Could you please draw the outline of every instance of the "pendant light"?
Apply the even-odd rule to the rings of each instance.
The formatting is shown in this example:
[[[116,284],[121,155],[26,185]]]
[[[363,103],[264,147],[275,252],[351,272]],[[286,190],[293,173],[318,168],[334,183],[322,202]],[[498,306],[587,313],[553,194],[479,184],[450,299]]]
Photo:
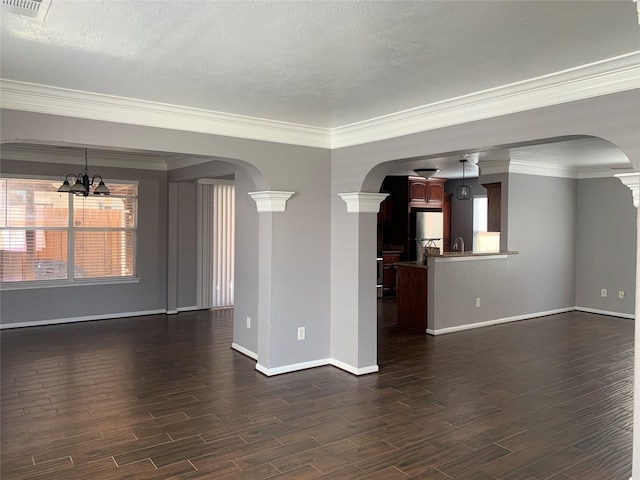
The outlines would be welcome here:
[[[471,191],[471,186],[465,184],[465,166],[468,161],[467,158],[464,158],[459,160],[462,165],[462,171],[463,175],[462,178],[462,184],[457,187],[457,193],[456,198],[459,200],[470,200],[472,196]]]
[[[57,191],[64,193],[72,193],[76,195],[88,196],[90,192],[90,187],[95,185],[98,178],[100,180],[93,191],[93,195],[110,195],[110,191],[104,182],[101,175],[97,174],[93,175],[90,180],[88,173],[88,149],[85,148],[85,159],[84,172],[77,174],[67,174],[62,184]],[[75,183],[71,186],[70,181]]]

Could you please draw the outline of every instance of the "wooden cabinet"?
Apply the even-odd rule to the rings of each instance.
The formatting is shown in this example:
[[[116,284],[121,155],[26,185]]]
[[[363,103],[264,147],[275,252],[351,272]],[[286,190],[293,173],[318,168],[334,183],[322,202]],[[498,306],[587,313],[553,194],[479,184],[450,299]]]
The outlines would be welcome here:
[[[501,182],[492,183],[483,184],[481,185],[487,189],[487,206],[488,210],[487,223],[487,232],[501,232]]]
[[[443,220],[443,252],[450,252],[452,243],[451,238],[451,214],[452,198],[453,194],[445,192],[442,204]]]
[[[382,237],[378,247],[380,251],[388,251],[404,249],[406,245],[409,222],[409,184],[407,176],[389,176],[385,178],[380,191],[389,195],[381,204],[381,208],[378,215],[378,234]]]
[[[401,252],[382,252],[383,264],[383,294],[392,294],[396,292],[397,276],[397,267],[396,263],[401,260]]]
[[[446,179],[442,178],[431,178],[427,179],[420,177],[408,177],[409,185],[409,201],[411,207],[420,208],[441,208],[445,195],[444,186]]]
[[[410,190],[409,199],[411,204],[417,204],[426,203],[427,195],[427,186],[426,179],[420,178],[414,178],[410,177],[409,182],[409,192]]]
[[[433,204],[440,205],[442,204],[445,196],[444,187],[446,180],[438,178],[434,178],[427,181],[427,193],[426,202],[431,205]]]
[[[401,260],[415,260],[416,256],[415,227],[411,222],[415,222],[415,211],[442,211],[444,219],[443,230],[443,251],[449,251],[451,243],[450,223],[451,205],[451,194],[445,193],[444,188],[447,179],[441,178],[428,178],[409,176],[387,176],[384,181],[380,191],[390,195],[382,202],[378,216],[378,250],[387,250],[403,249]],[[391,283],[395,284],[395,276],[388,267],[385,272],[388,283],[385,291],[392,291]]]
[[[397,324],[402,327],[418,331],[421,333],[426,333],[427,327],[427,294],[428,268],[421,266],[402,264],[398,267],[397,276],[397,302],[396,306],[397,316]]]
[[[381,202],[378,214],[378,225],[383,226],[387,226],[391,224],[393,219],[392,208],[392,198],[389,196]]]

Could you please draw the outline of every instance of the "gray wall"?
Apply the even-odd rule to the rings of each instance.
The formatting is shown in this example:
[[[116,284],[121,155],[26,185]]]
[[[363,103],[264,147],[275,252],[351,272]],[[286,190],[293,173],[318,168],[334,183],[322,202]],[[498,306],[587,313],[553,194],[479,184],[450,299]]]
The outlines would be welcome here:
[[[193,307],[197,305],[197,184],[190,182],[180,182],[178,186],[178,216],[177,220],[178,228],[178,257],[177,280],[177,309]]]
[[[0,321],[3,325],[16,323],[64,320],[89,316],[114,316],[159,310],[164,311],[166,304],[167,181],[167,172],[100,167],[100,172],[106,179],[137,180],[139,184],[138,222],[136,260],[137,272],[140,282],[132,284],[113,284],[97,286],[79,286],[1,291],[0,296]],[[1,169],[4,174],[44,175],[62,178],[70,171],[70,165],[2,160]]]
[[[326,357],[331,344],[330,356],[355,368],[376,366],[375,230],[376,214],[348,214],[337,192],[378,192],[383,177],[391,171],[395,160],[463,152],[489,145],[504,147],[511,144],[575,135],[592,135],[607,139],[620,147],[636,167],[640,166],[639,118],[637,114],[640,100],[636,90],[562,104],[331,151],[214,135],[7,110],[2,109],[2,141],[20,141],[24,139],[50,144],[89,145],[115,149],[136,149],[204,156],[225,160],[243,167],[259,190],[287,190],[296,192],[284,214],[259,214],[259,249],[265,249],[269,262],[259,263],[269,268],[258,272],[259,292],[265,292],[267,310],[259,312],[260,320],[265,320],[264,341],[269,343],[268,366],[287,365]],[[82,298],[82,310],[88,314],[100,313],[103,306],[107,311],[151,305],[164,306],[166,275],[166,180],[164,187],[147,183],[145,196],[152,199],[143,236],[148,243],[144,263],[145,277],[139,288],[113,289],[105,287],[89,291],[90,296]],[[533,292],[525,296],[519,310],[564,304],[567,291],[553,292],[543,287],[542,292],[551,295],[538,306],[533,300],[544,295]],[[11,293],[11,308],[16,311],[38,297],[38,291]],[[45,302],[71,305],[80,291],[71,295],[47,292]],[[529,263],[540,259],[528,259],[518,256],[518,275],[540,275],[539,270],[528,271]],[[296,342],[295,331],[302,321],[310,333],[306,342]],[[518,239],[509,246],[528,245],[528,239]],[[510,200],[520,185],[511,185],[508,194]],[[72,315],[71,309],[56,305],[66,315]],[[140,175],[159,175],[166,178],[164,173],[152,172]],[[329,341],[329,310],[331,314],[331,337]],[[66,165],[55,174],[67,173]],[[517,298],[507,304],[515,307]],[[568,253],[562,245],[559,252]],[[48,314],[43,307],[40,316]]]
[[[521,252],[515,259],[514,266],[518,272],[513,279],[516,295],[513,299],[506,298],[506,303],[513,302],[524,312],[534,312],[574,306],[575,282],[575,226],[577,181],[573,179],[557,178],[532,175],[509,174],[508,214],[508,249]]]
[[[336,149],[331,152],[332,218],[331,335],[332,357],[363,367],[376,364],[375,352],[362,363],[357,363],[361,353],[350,345],[370,345],[375,343],[376,327],[375,316],[375,275],[366,275],[375,258],[376,248],[375,237],[370,242],[365,234],[370,230],[375,236],[375,215],[368,220],[367,215],[346,214],[344,202],[336,196],[342,192],[378,192],[384,177],[399,166],[406,166],[407,162],[399,160],[431,156],[455,155],[484,148],[506,148],[511,145],[532,142],[540,143],[576,135],[596,136],[610,141],[624,152],[636,168],[640,168],[640,144],[637,133],[640,129],[640,97],[637,90],[597,97],[438,129],[370,143]],[[549,304],[561,304],[554,293],[554,299],[532,307],[535,312]],[[505,195],[511,196],[513,185],[503,189],[503,211]],[[360,216],[363,224],[359,225],[351,216]],[[566,292],[562,291],[558,298],[566,300]],[[363,329],[364,316],[370,319]],[[570,305],[574,296],[572,291]]]
[[[287,203],[286,212],[272,214],[271,277],[272,327],[271,367],[275,367],[329,358],[330,266],[330,171],[328,162],[316,162],[309,158],[300,158],[297,163],[297,179],[292,190],[296,192]],[[306,340],[297,342],[297,327],[306,327]]]
[[[235,273],[234,296],[235,305],[234,310],[233,342],[257,355],[258,331],[258,249],[259,245],[258,234],[258,215],[255,203],[247,193],[255,190],[255,186],[249,176],[239,168],[235,175],[235,213],[236,217],[235,234]],[[247,329],[246,322],[247,317],[251,317],[251,327]]]
[[[457,237],[462,237],[464,241],[466,251],[471,251],[473,247],[473,201],[463,200],[456,199],[456,188],[462,184],[462,179],[453,179],[445,182],[445,192],[452,193],[451,222],[451,239],[452,244]],[[486,196],[486,189],[480,185],[478,178],[467,178],[464,183],[472,187],[472,196]]]
[[[264,350],[264,363],[268,368],[298,364],[327,358],[329,350],[330,273],[330,151],[324,149],[133,125],[97,121],[1,109],[2,129],[0,133],[3,142],[28,140],[46,144],[86,145],[109,149],[147,150],[211,158],[212,161],[170,173],[173,182],[216,175],[215,164],[230,163],[242,169],[250,176],[257,190],[280,190],[296,192],[284,213],[260,214],[259,225],[266,224],[265,228],[259,230],[258,244],[267,246],[268,261],[258,275],[259,293],[264,291],[269,300],[259,312],[258,326],[265,328],[264,340],[270,347]],[[166,223],[167,205],[166,172],[162,200],[154,202],[154,208],[161,208],[164,223],[161,236],[156,229],[149,240],[155,243],[150,252],[158,248],[163,258],[154,264],[163,267],[152,280],[164,302],[154,302],[154,297],[130,288],[123,289],[123,298],[134,295],[136,302],[166,305],[166,288],[178,282],[167,277],[167,241]],[[295,341],[297,326],[306,326],[307,341]],[[121,303],[118,295],[112,295],[108,309],[115,310],[114,305],[127,305],[127,301]],[[22,298],[33,302],[33,295],[23,290]],[[98,309],[87,304],[86,314],[95,314]],[[246,315],[239,321],[246,325]]]
[[[520,252],[506,259],[451,262],[436,262],[434,275],[435,301],[431,329],[439,329],[573,308],[575,287],[575,254],[576,180],[529,175],[509,174],[509,249]],[[481,298],[481,307],[476,307],[475,298]]]
[[[616,178],[599,178],[578,180],[577,199],[578,211],[576,221],[576,304],[578,307],[634,315],[635,301],[636,215],[636,209],[633,205],[631,191]],[[608,295],[605,299],[599,295],[602,288],[608,289]],[[618,299],[619,290],[626,291],[625,299]]]
[[[328,153],[318,149],[295,147],[293,154],[283,151],[269,162],[269,167],[279,172],[276,190],[295,191],[294,195],[287,201],[285,213],[257,213],[255,201],[248,196],[248,192],[261,189],[254,180],[261,173],[239,161],[236,173],[236,233],[234,343],[258,355],[260,365],[268,369],[316,361],[329,358],[330,264],[330,173]],[[223,167],[229,166],[229,162],[214,161],[171,171],[168,178],[173,181],[184,181],[213,176]],[[297,341],[297,327],[306,327],[306,341]],[[252,326],[248,330],[246,326],[246,316],[252,317]]]

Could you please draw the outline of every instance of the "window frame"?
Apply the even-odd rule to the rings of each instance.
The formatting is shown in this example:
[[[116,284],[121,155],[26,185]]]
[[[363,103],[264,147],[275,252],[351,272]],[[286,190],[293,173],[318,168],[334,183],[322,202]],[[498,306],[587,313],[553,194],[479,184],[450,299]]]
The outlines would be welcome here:
[[[100,285],[140,283],[137,266],[138,255],[139,197],[139,184],[137,180],[110,179],[104,178],[106,184],[134,185],[136,187],[134,221],[134,227],[121,228],[103,227],[75,227],[74,222],[74,194],[68,194],[68,223],[66,227],[50,227],[45,230],[55,230],[67,232],[68,243],[67,247],[68,265],[68,279],[33,280],[6,282],[0,280],[0,291],[9,290],[19,290]],[[134,275],[128,276],[98,277],[88,278],[73,278],[75,263],[75,231],[110,231],[108,230],[127,231],[133,232],[134,237],[133,254],[133,267]],[[62,177],[43,175],[15,174],[1,173],[0,179],[12,179],[58,181]],[[42,228],[36,228],[33,230],[42,230]]]

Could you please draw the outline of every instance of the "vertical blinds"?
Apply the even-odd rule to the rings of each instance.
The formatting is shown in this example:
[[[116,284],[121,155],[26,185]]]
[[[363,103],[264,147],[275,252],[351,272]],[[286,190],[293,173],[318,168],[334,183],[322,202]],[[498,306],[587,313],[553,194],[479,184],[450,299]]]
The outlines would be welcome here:
[[[234,250],[235,230],[235,185],[214,185],[213,189],[212,256],[212,280],[213,292],[212,307],[232,306],[234,302],[234,262],[235,254]]]
[[[112,195],[108,197],[76,196],[65,193],[58,193],[59,180],[0,178],[0,282],[23,282],[47,280],[70,280],[86,278],[99,278],[135,276],[135,248],[137,220],[137,184],[109,184]]]

